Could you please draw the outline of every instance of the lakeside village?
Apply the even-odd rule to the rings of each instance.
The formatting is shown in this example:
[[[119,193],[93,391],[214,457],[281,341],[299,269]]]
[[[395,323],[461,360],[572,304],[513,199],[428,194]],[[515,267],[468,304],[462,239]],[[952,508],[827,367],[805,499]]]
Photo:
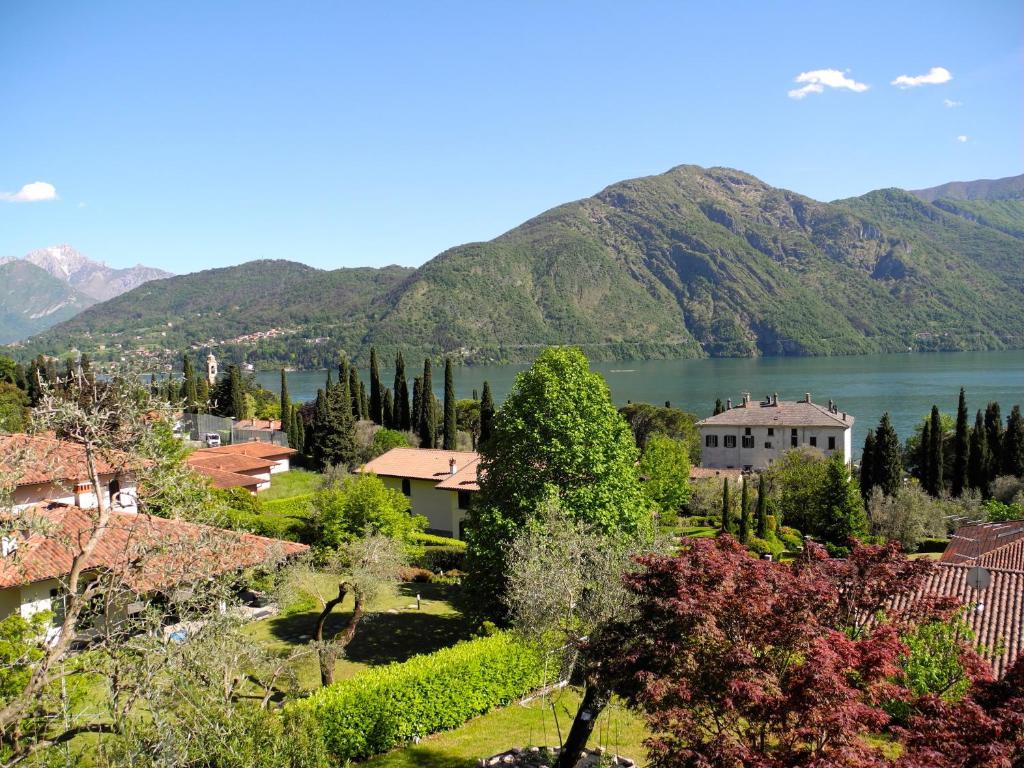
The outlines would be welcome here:
[[[1024,423],[1018,403],[972,404],[963,390],[933,407],[911,435],[897,435],[886,414],[877,425],[861,425],[833,400],[724,394],[702,415],[660,404],[613,405],[606,384],[577,349],[542,351],[499,408],[486,381],[471,399],[455,399],[451,361],[444,361],[444,399],[435,398],[431,359],[409,379],[400,353],[393,382],[382,382],[374,351],[366,375],[342,359],[311,403],[291,402],[283,370],[279,396],[266,391],[234,364],[221,372],[212,353],[199,369],[186,354],[179,378],[94,377],[87,359],[21,365],[0,356],[0,478],[4,523],[0,564],[0,761],[4,764],[279,766],[645,765],[1014,766],[1024,762]]]

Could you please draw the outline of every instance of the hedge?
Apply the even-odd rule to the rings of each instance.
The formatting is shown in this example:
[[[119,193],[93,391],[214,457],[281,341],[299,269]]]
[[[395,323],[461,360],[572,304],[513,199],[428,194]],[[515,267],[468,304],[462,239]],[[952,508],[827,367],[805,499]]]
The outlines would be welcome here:
[[[301,717],[318,723],[321,737],[329,753],[340,763],[350,760],[361,760],[390,750],[432,733],[457,727],[474,717],[516,700],[543,683],[543,662],[539,653],[504,632],[468,641],[430,654],[415,656],[406,661],[376,668],[331,685],[286,706],[285,717]]]
[[[415,532],[410,536],[410,540],[430,546],[455,547],[463,549],[467,548],[466,542],[458,539],[419,532]]]
[[[281,516],[305,519],[311,516],[311,502],[314,494],[304,494],[297,496],[264,501],[260,500],[260,508],[263,512]]]
[[[415,553],[411,560],[412,565],[435,572],[445,572],[455,570],[465,570],[465,564],[466,552],[465,548],[453,547],[424,547]]]

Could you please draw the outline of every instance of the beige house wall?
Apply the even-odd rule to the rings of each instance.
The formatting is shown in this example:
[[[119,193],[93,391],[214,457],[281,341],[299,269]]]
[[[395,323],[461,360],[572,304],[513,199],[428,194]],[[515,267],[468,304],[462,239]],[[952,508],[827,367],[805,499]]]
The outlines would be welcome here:
[[[435,489],[438,482],[431,480],[410,479],[410,494],[411,514],[427,517],[429,530],[438,534],[458,538],[459,536],[459,524],[467,515],[467,510],[458,508],[458,495],[456,491]],[[380,476],[386,487],[402,491],[403,478]]]

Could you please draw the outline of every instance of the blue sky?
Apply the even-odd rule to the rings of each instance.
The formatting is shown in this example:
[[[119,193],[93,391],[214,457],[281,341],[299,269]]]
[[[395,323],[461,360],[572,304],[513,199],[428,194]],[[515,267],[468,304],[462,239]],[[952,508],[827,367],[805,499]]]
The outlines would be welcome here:
[[[551,206],[589,195],[617,180],[656,173],[682,163],[733,166],[824,201],[886,186],[923,187],[949,181],[1012,175],[1024,172],[1024,6],[1016,0],[973,3],[597,2],[295,2],[58,3],[10,0],[0,6],[0,255],[19,256],[34,248],[64,242],[119,267],[141,262],[179,273],[262,258],[289,258],[321,267],[422,263],[451,245],[491,238]],[[900,89],[891,81],[927,75],[925,82]]]

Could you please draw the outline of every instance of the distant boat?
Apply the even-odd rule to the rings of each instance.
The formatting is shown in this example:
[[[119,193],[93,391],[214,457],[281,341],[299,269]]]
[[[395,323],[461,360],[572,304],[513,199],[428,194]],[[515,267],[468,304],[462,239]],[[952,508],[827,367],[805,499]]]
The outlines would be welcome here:
[[[609,371],[611,372],[609,373],[625,373],[636,372],[636,369],[613,369]]]

